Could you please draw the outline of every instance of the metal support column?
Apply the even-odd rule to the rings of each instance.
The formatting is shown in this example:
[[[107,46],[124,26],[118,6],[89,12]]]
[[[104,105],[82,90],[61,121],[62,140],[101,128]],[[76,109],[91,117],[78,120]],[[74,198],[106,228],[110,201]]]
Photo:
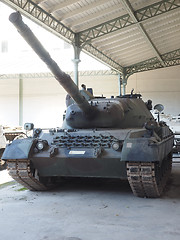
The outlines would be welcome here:
[[[123,95],[122,94],[122,88],[121,90],[122,86],[122,79],[120,73],[118,75],[118,80],[119,92],[119,96]]]
[[[75,82],[78,87],[79,85],[79,78],[78,69],[78,65],[80,61],[80,56],[81,48],[79,42],[79,34],[76,34],[75,37],[75,41],[73,45],[74,49],[74,59],[72,60],[74,64],[74,82]]]
[[[22,74],[19,74],[19,126],[23,126],[23,78]]]
[[[125,74],[123,73],[122,77],[123,76],[122,82],[123,88],[123,95],[127,94],[126,93],[126,92],[127,78]]]

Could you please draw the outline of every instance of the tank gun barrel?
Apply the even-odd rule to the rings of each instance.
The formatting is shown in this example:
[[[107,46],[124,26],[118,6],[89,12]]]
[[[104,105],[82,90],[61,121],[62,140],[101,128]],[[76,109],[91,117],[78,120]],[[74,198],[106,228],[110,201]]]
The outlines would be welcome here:
[[[66,91],[74,100],[78,105],[81,110],[88,115],[92,114],[92,108],[88,101],[81,94],[77,86],[73,81],[70,76],[61,70],[57,64],[51,57],[50,55],[45,49],[28,26],[22,21],[22,17],[20,13],[18,12],[13,12],[9,17],[10,23],[11,21],[20,34],[31,47],[47,66],[53,74],[57,80],[62,86]]]

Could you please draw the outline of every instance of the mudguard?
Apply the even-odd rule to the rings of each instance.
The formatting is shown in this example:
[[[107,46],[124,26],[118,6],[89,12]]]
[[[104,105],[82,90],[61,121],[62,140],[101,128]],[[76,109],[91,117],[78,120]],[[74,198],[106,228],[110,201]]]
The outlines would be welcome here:
[[[146,162],[159,161],[158,150],[158,149],[157,145],[151,146],[149,146],[148,139],[144,139],[137,138],[133,139],[126,139],[126,141],[124,143],[122,151],[122,157],[121,161],[125,161],[132,162],[130,161],[137,162]]]
[[[2,156],[3,161],[4,160],[13,159],[28,159],[31,152],[31,150],[36,143],[36,140],[32,138],[28,138],[24,139],[19,139],[15,140],[11,143],[7,145],[5,150]]]
[[[172,151],[173,143],[173,135],[170,135],[170,136],[159,142],[154,138],[145,138],[141,137],[133,138],[127,138],[125,139],[122,151],[122,156],[121,161],[134,162],[161,162],[164,158],[166,156]]]

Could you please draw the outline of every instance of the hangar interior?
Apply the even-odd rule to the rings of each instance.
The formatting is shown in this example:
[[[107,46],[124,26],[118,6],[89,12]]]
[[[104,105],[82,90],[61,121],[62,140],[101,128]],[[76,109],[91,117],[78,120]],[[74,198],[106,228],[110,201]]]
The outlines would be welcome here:
[[[165,113],[175,115],[179,114],[178,104],[179,98],[179,55],[180,22],[179,9],[180,4],[178,0],[148,1],[130,1],[126,0],[118,1],[97,1],[93,0],[88,2],[83,0],[79,1],[70,0],[62,1],[30,1],[2,0],[3,3],[20,12],[25,16],[49,31],[72,45],[74,50],[74,73],[70,74],[78,86],[82,83],[94,88],[94,94],[108,96],[124,94],[132,90],[143,95],[144,100],[152,99],[154,104],[161,103],[165,106]],[[4,116],[3,123],[7,120],[7,124],[20,125],[27,121],[33,121],[37,125],[42,124],[48,112],[52,113],[52,121],[48,120],[45,124],[53,126],[57,126],[65,107],[64,102],[64,90],[58,87],[55,81],[50,80],[49,76],[43,80],[44,74],[42,73],[39,81],[26,75],[21,75],[21,81],[17,76],[4,74],[1,75],[1,89],[3,90],[1,96],[1,109],[4,109]],[[82,51],[92,56],[108,66],[110,70],[101,75],[101,72],[90,73],[85,75],[78,72],[81,51]],[[5,112],[4,101],[6,105],[13,106],[13,110],[9,113]],[[38,116],[39,122],[37,121],[36,117],[32,119],[31,111],[33,111],[33,116]],[[13,89],[5,87],[9,84],[14,87]],[[31,86],[36,86],[36,90],[32,91]],[[46,86],[43,81],[48,81]],[[40,95],[45,98],[40,100]],[[34,101],[32,98],[34,94]],[[22,84],[23,80],[23,91]]]
[[[105,127],[107,130],[96,127],[84,129],[72,128],[50,129],[48,133],[43,133],[42,129],[34,129],[34,137],[17,139],[6,146],[2,158],[7,164],[10,176],[18,182],[11,181],[4,185],[0,183],[0,202],[1,206],[0,231],[1,238],[5,240],[13,239],[64,240],[86,240],[97,239],[102,240],[157,239],[178,240],[180,233],[179,221],[180,211],[180,171],[179,158],[172,160],[172,152],[174,141],[174,134],[164,122],[152,121],[152,116],[144,103],[141,110],[135,100],[141,101],[138,94],[142,94],[144,100],[152,99],[154,105],[160,103],[164,105],[164,114],[179,115],[180,87],[179,79],[180,73],[180,0],[38,0],[1,0],[2,3],[21,13],[24,21],[28,18],[63,40],[73,46],[73,57],[74,71],[67,71],[79,88],[83,82],[87,87],[93,87],[95,96],[119,96],[119,103],[123,99],[133,103],[126,113],[133,112],[134,122],[127,119],[127,123],[136,126],[122,129]],[[8,125],[22,125],[26,122],[33,122],[37,128],[58,127],[62,124],[62,116],[65,109],[65,102],[66,92],[49,72],[2,72],[8,65],[0,59],[0,93],[1,123]],[[79,71],[82,51],[108,66],[100,70]],[[102,104],[105,118],[110,116],[106,107],[113,102],[113,97],[108,103]],[[94,109],[101,101],[92,99],[88,109]],[[134,88],[135,98],[121,96],[132,91]],[[95,122],[93,117],[99,115],[94,112],[91,118],[87,116],[88,124]],[[50,186],[58,182],[60,180],[59,188],[48,191]],[[123,115],[125,111],[114,111],[112,115],[115,121],[119,113]],[[32,130],[32,125],[27,123],[27,129]],[[143,122],[143,116],[147,116],[148,122]],[[39,67],[39,63],[33,58],[33,62]],[[90,59],[85,65],[91,65]],[[3,177],[0,171],[0,182]],[[66,177],[74,178],[67,181]],[[71,111],[72,115],[79,113]],[[44,39],[45,43],[50,39]],[[81,181],[85,177],[87,181]]]
[[[1,117],[1,121],[4,125],[15,126],[21,125],[22,127],[25,122],[33,122],[36,127],[60,127],[63,120],[62,116],[66,108],[65,102],[66,94],[65,90],[63,89],[50,73],[34,73],[30,74],[6,74],[0,77],[1,90],[0,101],[1,110],[3,114]],[[153,106],[160,103],[164,105],[164,113],[168,115],[175,116],[179,115],[180,111],[179,107],[180,95],[180,85],[179,81],[180,71],[179,65],[174,67],[159,69],[140,73],[136,73],[129,77],[127,85],[127,93],[130,93],[133,88],[135,93],[140,93],[144,101],[152,98]],[[84,84],[88,87],[92,87],[95,95],[101,97],[103,93],[104,97],[119,96],[119,87],[118,76],[115,71],[106,70],[101,71],[93,71],[79,72],[79,85]],[[69,73],[73,79],[73,72],[69,72]],[[23,88],[21,83],[19,82],[23,82]],[[10,112],[6,110],[10,108]]]

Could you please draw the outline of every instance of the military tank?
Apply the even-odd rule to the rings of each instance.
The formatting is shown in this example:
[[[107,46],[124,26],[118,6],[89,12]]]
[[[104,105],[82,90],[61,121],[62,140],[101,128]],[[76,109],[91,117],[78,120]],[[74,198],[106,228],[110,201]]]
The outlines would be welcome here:
[[[31,190],[47,190],[51,184],[63,178],[69,178],[73,177],[82,178],[97,178],[124,179],[128,180],[134,194],[139,197],[144,197],[155,198],[161,195],[171,170],[172,157],[173,137],[172,132],[165,123],[155,121],[150,111],[151,107],[151,101],[143,102],[140,94],[131,94],[114,98],[94,97],[92,89],[87,89],[84,84],[80,91],[70,77],[60,69],[29,28],[22,20],[21,14],[17,12],[10,15],[10,21],[14,24],[18,31],[37,54],[46,64],[62,87],[66,90],[68,94],[66,100],[67,108],[62,127],[53,129],[45,130],[38,128],[34,128],[33,124],[29,123],[25,124],[25,129],[33,131],[33,136],[25,139],[17,139],[7,146],[2,158],[7,161],[9,173],[15,180]]]
[[[5,170],[7,165],[6,162],[1,159],[3,153],[5,149],[7,144],[11,142],[15,139],[20,138],[24,138],[26,137],[26,133],[24,132],[23,131],[21,127],[13,127],[13,128],[8,126],[4,126],[0,125],[0,171],[3,170]]]
[[[3,127],[4,126],[0,125],[0,171],[5,169],[6,167],[6,165],[4,161],[2,160],[1,159],[3,153],[6,146],[6,139],[3,132]]]

